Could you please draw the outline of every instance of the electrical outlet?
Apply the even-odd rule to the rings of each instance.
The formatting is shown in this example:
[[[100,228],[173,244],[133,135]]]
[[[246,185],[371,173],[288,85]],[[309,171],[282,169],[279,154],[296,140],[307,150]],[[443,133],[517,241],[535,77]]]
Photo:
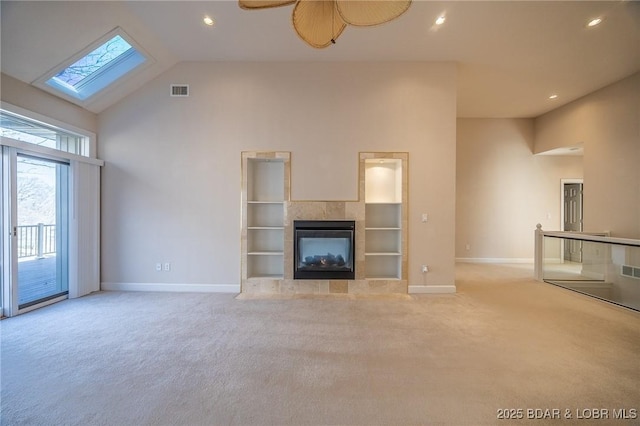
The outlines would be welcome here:
[[[466,250],[469,251],[470,249],[470,244],[466,244]]]
[[[162,271],[162,264],[160,263],[156,263],[155,269],[157,270],[155,271]]]
[[[421,220],[424,223],[428,221],[428,214],[426,213],[422,213]]]
[[[428,266],[426,265],[422,265],[422,269],[421,267],[422,273],[427,273],[428,271]]]
[[[164,271],[169,272],[171,269],[171,264],[169,262],[165,262],[167,263],[164,263]]]

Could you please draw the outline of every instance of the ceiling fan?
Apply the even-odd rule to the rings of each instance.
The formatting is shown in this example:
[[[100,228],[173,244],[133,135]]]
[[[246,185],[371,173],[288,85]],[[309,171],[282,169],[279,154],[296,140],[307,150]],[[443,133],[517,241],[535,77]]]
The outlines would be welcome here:
[[[412,0],[239,0],[239,6],[243,9],[260,9],[277,7],[295,4],[292,15],[292,21],[294,29],[301,39],[314,48],[324,48],[336,43],[337,39],[348,25],[359,26],[371,26],[386,23],[402,15],[409,7]]]

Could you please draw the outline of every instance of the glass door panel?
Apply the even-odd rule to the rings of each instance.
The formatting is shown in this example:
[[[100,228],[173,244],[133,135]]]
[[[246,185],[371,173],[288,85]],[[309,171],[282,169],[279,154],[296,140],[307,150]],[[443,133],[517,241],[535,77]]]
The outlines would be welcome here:
[[[15,231],[17,238],[17,251],[18,265],[17,272],[18,294],[18,304],[21,309],[68,294],[68,229],[69,183],[69,164],[27,155],[18,154],[16,165],[16,187],[17,227]]]
[[[8,265],[7,265],[9,258],[5,254],[5,250],[10,249],[10,245],[4,231],[10,228],[9,223],[6,219],[7,213],[5,210],[6,198],[8,194],[8,186],[5,181],[6,181],[8,176],[5,173],[5,165],[4,167],[6,153],[4,147],[0,145],[0,318],[5,315],[4,301],[5,295],[5,274],[8,274]]]

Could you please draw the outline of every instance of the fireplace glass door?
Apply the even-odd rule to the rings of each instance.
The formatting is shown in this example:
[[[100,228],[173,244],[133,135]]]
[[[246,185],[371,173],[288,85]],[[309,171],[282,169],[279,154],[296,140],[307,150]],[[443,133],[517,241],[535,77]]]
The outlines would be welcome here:
[[[353,221],[295,221],[295,229],[294,248],[295,256],[294,279],[354,279],[354,240],[355,227]]]

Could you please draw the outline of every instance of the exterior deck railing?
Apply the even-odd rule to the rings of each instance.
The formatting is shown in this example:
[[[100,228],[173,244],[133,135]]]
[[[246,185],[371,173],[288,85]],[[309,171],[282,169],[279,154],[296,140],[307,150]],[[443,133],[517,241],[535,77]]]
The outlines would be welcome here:
[[[17,227],[18,249],[18,258],[31,257],[42,257],[47,254],[52,254],[56,253],[56,226],[53,224],[46,224],[40,223],[35,225],[23,225]]]

